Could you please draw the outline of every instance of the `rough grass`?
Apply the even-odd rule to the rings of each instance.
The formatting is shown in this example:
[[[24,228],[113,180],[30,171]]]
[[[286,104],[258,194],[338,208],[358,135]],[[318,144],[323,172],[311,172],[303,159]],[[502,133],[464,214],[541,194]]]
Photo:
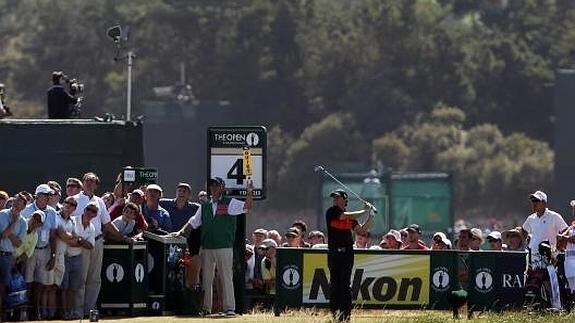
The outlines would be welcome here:
[[[575,314],[557,313],[530,313],[525,311],[519,312],[489,313],[475,313],[473,318],[469,321],[464,318],[458,320],[452,318],[451,312],[443,311],[411,310],[354,310],[352,314],[352,322],[360,322],[364,323],[379,322],[404,322],[437,323],[460,322],[519,322],[530,323],[534,322],[549,323],[569,322],[575,320]],[[125,318],[107,318],[102,321],[120,321],[124,323],[131,322],[137,323],[176,322],[207,322],[213,319],[217,319],[223,322],[255,322],[274,323],[278,322],[287,323],[300,323],[331,322],[329,312],[325,310],[313,309],[303,309],[301,310],[291,310],[276,318],[272,312],[253,312],[246,315],[238,316],[232,318],[224,317],[197,318],[183,317],[147,317]]]

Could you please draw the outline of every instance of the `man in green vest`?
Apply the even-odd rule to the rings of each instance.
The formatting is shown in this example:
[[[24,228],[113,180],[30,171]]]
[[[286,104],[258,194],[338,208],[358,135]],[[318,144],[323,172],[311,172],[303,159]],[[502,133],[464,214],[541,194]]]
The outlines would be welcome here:
[[[253,187],[252,182],[248,183],[246,198],[245,202],[236,199],[223,196],[225,188],[225,183],[220,177],[213,177],[208,183],[212,198],[201,203],[197,211],[177,234],[182,235],[191,227],[195,229],[201,226],[201,256],[202,286],[204,290],[203,306],[201,314],[206,315],[211,313],[213,292],[213,281],[216,268],[222,280],[223,289],[221,292],[223,296],[223,307],[225,315],[230,316],[235,315],[235,301],[233,283],[233,251],[236,229],[236,215],[247,213],[252,207],[252,193]]]

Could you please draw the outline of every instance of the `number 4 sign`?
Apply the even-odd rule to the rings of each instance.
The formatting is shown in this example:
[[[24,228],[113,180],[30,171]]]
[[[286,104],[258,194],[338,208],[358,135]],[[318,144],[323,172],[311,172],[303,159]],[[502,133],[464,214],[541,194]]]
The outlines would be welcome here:
[[[210,127],[208,130],[208,179],[214,177],[219,177],[224,180],[226,188],[226,194],[231,197],[245,197],[246,191],[247,179],[251,180],[254,186],[253,195],[254,199],[265,199],[265,164],[267,140],[267,132],[265,127]]]

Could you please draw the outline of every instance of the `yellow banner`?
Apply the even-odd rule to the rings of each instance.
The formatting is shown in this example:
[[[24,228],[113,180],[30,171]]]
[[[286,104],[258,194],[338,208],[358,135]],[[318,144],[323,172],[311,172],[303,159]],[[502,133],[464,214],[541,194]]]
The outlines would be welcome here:
[[[356,254],[354,260],[351,279],[352,297],[354,304],[408,305],[429,304],[430,255],[388,254]],[[303,303],[312,303],[317,304],[330,302],[326,296],[329,292],[329,273],[326,254],[303,254]]]
[[[246,176],[252,176],[252,162],[251,153],[250,149],[246,147],[243,151],[243,174]]]

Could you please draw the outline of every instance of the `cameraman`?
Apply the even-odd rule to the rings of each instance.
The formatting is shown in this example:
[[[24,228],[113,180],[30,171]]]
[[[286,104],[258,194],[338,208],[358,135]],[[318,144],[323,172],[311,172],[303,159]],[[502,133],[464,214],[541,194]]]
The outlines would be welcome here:
[[[53,84],[51,88],[47,91],[48,105],[48,113],[49,119],[70,119],[72,116],[73,106],[80,100],[73,96],[65,90],[63,85],[61,83],[62,80],[66,80],[66,76],[60,71],[56,71],[52,73],[52,80]]]

